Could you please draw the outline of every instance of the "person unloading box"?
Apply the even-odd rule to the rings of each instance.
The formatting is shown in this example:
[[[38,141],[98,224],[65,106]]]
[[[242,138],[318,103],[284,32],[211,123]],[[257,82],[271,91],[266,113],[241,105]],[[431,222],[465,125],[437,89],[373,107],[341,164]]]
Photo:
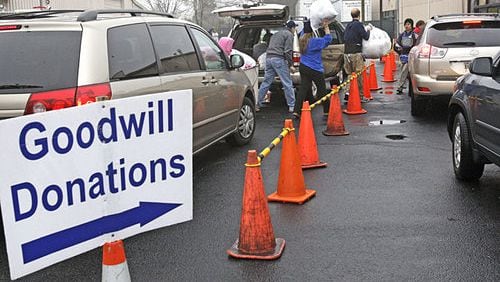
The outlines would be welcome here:
[[[362,43],[363,39],[368,40],[370,36],[370,31],[372,27],[370,25],[365,28],[361,22],[359,21],[360,17],[360,10],[354,7],[351,11],[352,21],[346,27],[344,35],[345,49],[344,67],[346,72],[350,75],[354,72],[359,72],[363,69],[364,65],[364,58],[362,54]],[[363,84],[362,80],[362,76],[358,76],[357,80],[359,89],[361,103],[370,101],[362,95]]]
[[[295,103],[294,113],[292,114],[299,119],[302,107],[302,103],[306,100],[312,101],[312,83],[314,82],[317,87],[317,99],[320,99],[328,93],[325,86],[324,68],[321,56],[321,51],[329,45],[332,40],[329,28],[329,19],[323,19],[322,24],[326,36],[322,37],[313,37],[313,31],[309,21],[304,22],[304,27],[302,36],[300,38],[300,50],[301,54],[299,70],[301,78],[301,83]],[[329,102],[323,103],[323,114],[328,116],[329,106]]]

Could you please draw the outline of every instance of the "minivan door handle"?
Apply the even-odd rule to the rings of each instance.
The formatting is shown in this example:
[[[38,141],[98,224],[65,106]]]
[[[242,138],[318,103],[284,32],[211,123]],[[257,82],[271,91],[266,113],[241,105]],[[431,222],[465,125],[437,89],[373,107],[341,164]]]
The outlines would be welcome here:
[[[210,82],[214,84],[218,83],[219,80],[214,77],[212,77],[210,81]]]
[[[201,82],[202,84],[207,85],[210,81],[204,77],[203,78]]]

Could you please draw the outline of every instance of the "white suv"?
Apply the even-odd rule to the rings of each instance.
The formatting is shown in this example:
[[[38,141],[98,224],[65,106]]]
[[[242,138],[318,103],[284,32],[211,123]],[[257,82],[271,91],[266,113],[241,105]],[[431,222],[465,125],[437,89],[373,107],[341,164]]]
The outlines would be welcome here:
[[[243,63],[242,57],[238,55],[227,57],[204,29],[190,22],[175,19],[166,14],[137,10],[62,11],[50,10],[0,16],[0,118],[5,118],[75,106],[103,99],[115,99],[182,89],[193,89],[193,149],[195,153],[224,138],[233,143],[240,145],[247,143],[252,139],[255,129],[255,100],[252,86],[244,72],[238,69]]]

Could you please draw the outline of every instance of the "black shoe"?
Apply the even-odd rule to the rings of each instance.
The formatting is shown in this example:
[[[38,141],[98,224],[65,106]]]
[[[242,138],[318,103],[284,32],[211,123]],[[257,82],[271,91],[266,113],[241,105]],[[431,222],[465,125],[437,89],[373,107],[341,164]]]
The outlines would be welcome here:
[[[398,88],[396,92],[397,95],[402,95],[403,91],[401,88]]]
[[[295,112],[294,111],[293,116],[295,119],[300,119],[300,114]]]

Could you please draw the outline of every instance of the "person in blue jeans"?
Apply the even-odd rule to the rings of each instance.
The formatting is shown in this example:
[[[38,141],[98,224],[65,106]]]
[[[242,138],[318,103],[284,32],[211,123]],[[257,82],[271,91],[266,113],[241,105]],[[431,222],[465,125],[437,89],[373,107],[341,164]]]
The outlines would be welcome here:
[[[317,88],[317,99],[320,99],[328,93],[325,84],[324,67],[322,61],[321,54],[322,50],[328,46],[332,42],[332,37],[330,33],[328,20],[324,20],[322,24],[325,33],[325,37],[314,37],[312,28],[309,21],[304,21],[304,26],[303,33],[300,39],[299,43],[301,54],[299,70],[301,78],[301,82],[299,92],[296,100],[293,114],[296,118],[300,117],[301,110],[304,100],[312,101],[312,83],[314,82]],[[323,112],[325,116],[328,115],[329,107],[329,101],[323,104]]]
[[[295,105],[295,96],[290,71],[294,71],[292,57],[294,35],[297,24],[294,21],[290,20],[286,24],[286,28],[272,35],[266,53],[266,65],[264,79],[259,89],[258,101],[256,111],[259,111],[264,101],[264,98],[276,76],[279,76],[284,89],[285,96],[287,103],[289,113],[292,113]]]
[[[409,73],[408,64],[407,65],[408,59],[408,55],[411,49],[416,43],[416,36],[413,30],[413,21],[410,17],[404,20],[404,30],[398,37],[396,42],[396,46],[395,50],[400,56],[400,60],[402,64],[402,68],[399,79],[397,85],[397,94],[401,95],[403,91],[404,85],[407,79]]]

